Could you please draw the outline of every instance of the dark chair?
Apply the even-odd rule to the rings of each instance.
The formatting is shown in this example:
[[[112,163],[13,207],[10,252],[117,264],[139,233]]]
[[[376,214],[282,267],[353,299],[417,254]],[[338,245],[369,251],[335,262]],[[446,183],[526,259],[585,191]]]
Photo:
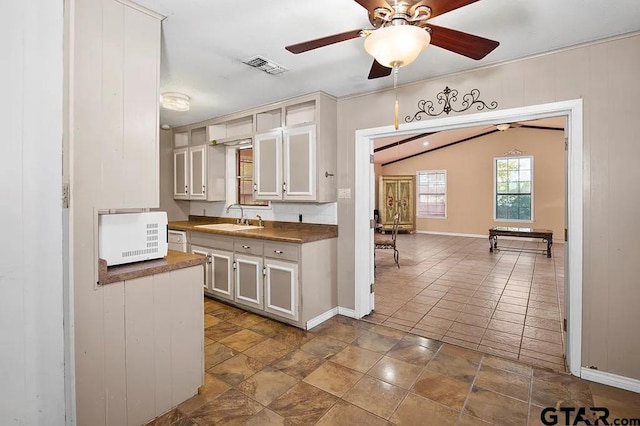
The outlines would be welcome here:
[[[391,235],[378,234],[374,234],[374,250],[383,249],[394,249],[394,260],[398,268],[400,268],[399,263],[399,253],[396,246],[396,239],[398,230],[399,222],[399,213],[396,213],[394,217]]]

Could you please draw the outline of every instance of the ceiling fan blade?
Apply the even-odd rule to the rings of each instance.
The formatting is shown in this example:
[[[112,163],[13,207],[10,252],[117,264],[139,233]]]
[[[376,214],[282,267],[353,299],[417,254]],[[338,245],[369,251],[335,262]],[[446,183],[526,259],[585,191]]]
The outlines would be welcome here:
[[[431,44],[464,56],[477,60],[482,59],[497,47],[499,46],[499,42],[448,28],[436,26],[431,24],[426,24],[431,30]]]
[[[373,11],[375,8],[382,7],[387,9],[392,10],[391,6],[389,5],[387,1],[383,0],[355,0],[356,2],[369,11]]]
[[[374,59],[368,78],[369,79],[374,79],[387,76],[391,74],[392,70],[392,69],[382,65]]]
[[[301,53],[318,48],[359,37],[362,30],[353,30],[316,39],[284,47],[285,49],[295,54]]]
[[[468,5],[479,0],[422,0],[417,3],[410,8],[409,11],[410,16],[418,6],[428,6],[431,10],[431,18],[451,11]]]

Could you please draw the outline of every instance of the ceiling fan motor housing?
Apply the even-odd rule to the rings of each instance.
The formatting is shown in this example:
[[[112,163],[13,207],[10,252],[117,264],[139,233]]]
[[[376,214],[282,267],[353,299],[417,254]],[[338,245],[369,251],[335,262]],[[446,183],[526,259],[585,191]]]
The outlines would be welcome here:
[[[413,25],[420,22],[425,21],[431,17],[431,9],[425,5],[421,5],[413,7],[419,1],[408,2],[403,1],[392,4],[390,9],[386,7],[377,7],[369,12],[369,20],[375,29],[391,25],[403,25],[408,24]]]

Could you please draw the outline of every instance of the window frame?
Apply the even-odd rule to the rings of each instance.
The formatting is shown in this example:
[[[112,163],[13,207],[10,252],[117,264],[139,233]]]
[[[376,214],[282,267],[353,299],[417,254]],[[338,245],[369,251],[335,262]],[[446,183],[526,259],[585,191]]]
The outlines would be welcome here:
[[[534,168],[535,168],[533,155],[520,155],[514,156],[493,157],[493,197],[492,201],[493,205],[493,220],[496,222],[534,223]],[[530,210],[531,210],[530,219],[505,219],[497,217],[497,201],[498,193],[497,188],[498,184],[497,179],[497,173],[498,169],[497,165],[499,160],[504,160],[523,159],[525,158],[530,159],[531,165],[530,189],[529,193],[531,201]]]
[[[251,145],[240,145],[226,146],[226,168],[225,172],[226,182],[226,190],[225,203],[227,206],[239,203],[238,198],[238,187],[237,189],[238,175],[239,171],[237,167],[238,163],[237,158],[237,154],[240,149],[253,148],[253,144]],[[266,205],[242,205],[243,209],[246,210],[265,211],[272,210],[272,203],[268,200]]]
[[[421,170],[416,172],[416,217],[426,219],[448,219],[448,174],[446,169],[439,169],[437,170]],[[445,180],[443,197],[444,195],[444,216],[422,215],[420,213],[420,194],[421,196],[420,187],[420,174],[428,174],[430,173],[443,173]],[[441,193],[423,193],[426,194],[435,194],[440,195]]]

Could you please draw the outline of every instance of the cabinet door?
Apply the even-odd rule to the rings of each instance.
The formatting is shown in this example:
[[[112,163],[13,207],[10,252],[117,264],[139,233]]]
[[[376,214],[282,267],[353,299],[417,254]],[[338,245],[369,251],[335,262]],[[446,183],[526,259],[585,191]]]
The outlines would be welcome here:
[[[183,148],[181,149],[174,150],[173,158],[174,168],[174,186],[173,193],[175,199],[189,199],[188,182],[189,171],[188,162],[188,148]]]
[[[381,216],[380,218],[383,225],[390,228],[398,206],[398,180],[394,178],[388,178],[382,177],[380,181],[380,199],[379,208]]]
[[[260,309],[263,309],[263,262],[262,257],[242,255],[236,255],[234,268],[235,272],[235,297],[234,299],[236,303]]]
[[[316,130],[315,125],[301,127],[285,130],[283,146],[284,152],[284,199],[312,201],[316,199]]]
[[[414,220],[415,214],[414,210],[415,202],[415,197],[414,180],[411,178],[399,178],[397,182],[398,212],[400,213],[399,226],[407,226],[411,229],[413,229]]]
[[[278,200],[282,199],[282,135],[281,131],[274,131],[255,136],[253,145],[254,165],[254,180],[255,198],[261,200]]]
[[[196,246],[192,246],[191,253],[196,254],[203,255],[207,257],[207,263],[205,263],[204,268],[205,268],[204,279],[203,285],[204,291],[209,292],[211,291],[211,257],[207,248]]]
[[[273,314],[289,319],[297,321],[298,317],[299,283],[298,282],[298,264],[294,262],[286,262],[266,258],[265,263],[265,310]]]
[[[189,148],[190,179],[189,192],[189,198],[193,200],[205,200],[206,198],[206,159],[206,145]]]
[[[211,285],[210,289],[212,295],[229,300],[233,300],[233,253],[227,251],[211,249],[210,251],[211,273]]]

